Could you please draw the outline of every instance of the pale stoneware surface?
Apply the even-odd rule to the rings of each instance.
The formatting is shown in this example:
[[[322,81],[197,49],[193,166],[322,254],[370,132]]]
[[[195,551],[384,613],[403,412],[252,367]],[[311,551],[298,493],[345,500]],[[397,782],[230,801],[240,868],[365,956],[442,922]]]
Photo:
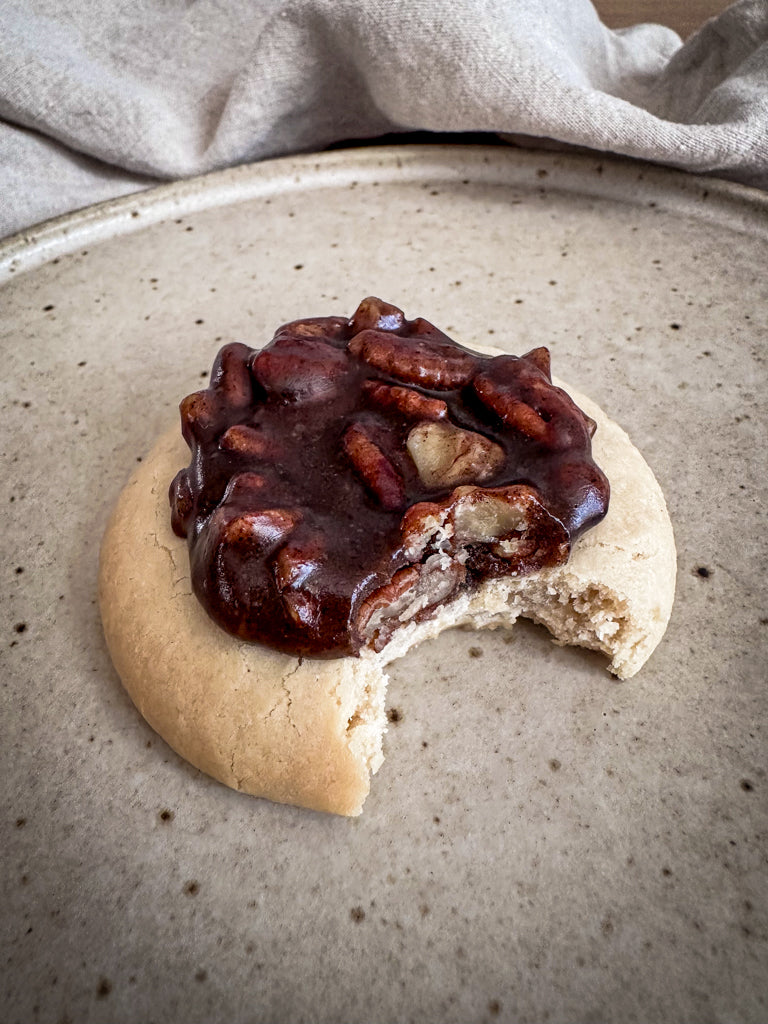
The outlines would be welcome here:
[[[627,163],[505,150],[408,149],[343,152],[256,166],[89,211],[2,246],[2,536],[2,870],[0,1019],[10,1022],[412,1021],[765,1021],[768,1017],[768,778],[766,774],[766,329],[768,204],[749,190]],[[523,625],[511,633],[446,635],[393,666],[386,756],[361,819],[347,820],[269,804],[227,790],[182,763],[138,717],[109,665],[94,600],[98,543],[110,507],[127,475],[227,340],[263,344],[280,322],[301,315],[348,314],[371,292],[432,320],[464,342],[491,343],[516,352],[547,343],[556,373],[592,395],[641,447],[667,495],[680,554],[677,601],[666,639],[637,679],[620,685],[605,673],[599,656],[554,647],[541,630]]]

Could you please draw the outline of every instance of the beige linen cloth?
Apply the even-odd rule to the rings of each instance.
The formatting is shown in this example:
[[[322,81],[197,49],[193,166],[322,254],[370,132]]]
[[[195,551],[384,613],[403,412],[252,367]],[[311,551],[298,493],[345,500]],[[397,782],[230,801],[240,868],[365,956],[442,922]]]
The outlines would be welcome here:
[[[527,134],[642,158],[768,188],[768,0],[739,0],[683,44],[675,32],[654,24],[613,32],[603,26],[589,0],[93,0],[0,0],[0,237],[57,214],[147,186],[240,163],[322,148],[333,142],[412,130]]]

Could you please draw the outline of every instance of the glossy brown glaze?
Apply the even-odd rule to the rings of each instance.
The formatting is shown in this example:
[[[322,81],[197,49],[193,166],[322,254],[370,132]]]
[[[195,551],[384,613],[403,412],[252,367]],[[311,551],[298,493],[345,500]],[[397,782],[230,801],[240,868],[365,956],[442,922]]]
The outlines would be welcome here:
[[[188,539],[193,589],[212,618],[231,634],[301,656],[335,657],[358,653],[365,644],[380,650],[400,623],[430,615],[440,603],[490,576],[527,574],[566,560],[574,538],[606,515],[609,484],[590,456],[593,424],[550,379],[549,353],[542,347],[524,356],[484,356],[462,348],[425,320],[407,321],[398,308],[369,297],[350,319],[331,317],[297,321],[281,327],[270,344],[259,352],[236,342],[218,353],[208,387],[181,402],[182,432],[192,451],[191,464],[177,475],[170,488],[173,530]]]

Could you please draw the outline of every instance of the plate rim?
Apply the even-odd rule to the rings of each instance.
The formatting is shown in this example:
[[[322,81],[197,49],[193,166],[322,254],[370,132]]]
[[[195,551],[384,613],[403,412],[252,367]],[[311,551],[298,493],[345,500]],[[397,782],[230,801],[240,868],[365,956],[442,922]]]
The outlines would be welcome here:
[[[158,185],[96,203],[38,223],[0,241],[0,286],[57,258],[75,253],[83,246],[134,233],[164,220],[281,193],[363,184],[426,181],[515,186],[546,192],[562,192],[676,212],[729,229],[768,240],[768,193],[744,184],[606,153],[579,153],[505,146],[438,144],[409,144],[353,147],[286,156],[231,167]],[[635,187],[635,196],[626,194],[630,182]]]

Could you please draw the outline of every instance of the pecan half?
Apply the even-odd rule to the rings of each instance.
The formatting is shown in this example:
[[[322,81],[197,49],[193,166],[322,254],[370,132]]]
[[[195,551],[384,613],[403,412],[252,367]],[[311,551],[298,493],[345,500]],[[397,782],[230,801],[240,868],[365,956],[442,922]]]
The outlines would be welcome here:
[[[354,422],[343,436],[343,447],[353,466],[368,489],[377,498],[383,509],[394,510],[402,507],[405,499],[405,490],[402,476],[360,424]]]
[[[567,560],[569,549],[569,537],[562,524],[548,512],[533,489],[523,484],[497,488],[459,486],[442,502],[423,502],[409,508],[403,518],[401,530],[404,549],[410,558],[421,558],[430,548],[464,561],[468,556],[463,550],[471,550],[475,565],[484,561],[482,549],[505,561],[510,572],[529,572]]]
[[[486,406],[498,415],[507,427],[514,429],[535,441],[543,443],[549,440],[549,430],[547,422],[536,409],[527,403],[515,397],[490,377],[486,376],[478,376],[473,383],[475,391]]]
[[[292,620],[299,626],[311,633],[316,632],[320,623],[322,608],[321,602],[317,596],[304,590],[288,590],[282,595],[285,608]]]
[[[437,390],[450,390],[460,388],[469,382],[477,366],[477,360],[474,355],[458,346],[432,327],[430,333],[402,335],[373,329],[364,330],[354,336],[349,343],[349,351],[377,369],[394,377],[403,382]]]
[[[407,567],[396,572],[390,581],[367,598],[360,607],[355,628],[362,640],[378,652],[382,650],[398,627],[410,621],[422,618],[455,594],[464,581],[466,574],[464,566],[443,556],[433,555],[421,565]]]
[[[187,469],[182,469],[176,474],[169,488],[169,498],[171,506],[171,522],[173,531],[178,536],[183,538],[187,536],[194,507],[194,494]]]
[[[395,385],[389,385],[380,381],[370,380],[363,382],[363,392],[371,403],[385,410],[390,410],[412,419],[433,420],[445,419],[448,415],[448,405],[442,400],[426,396],[411,388]]]
[[[182,427],[182,435],[191,447],[197,440],[205,440],[209,431],[214,427],[218,411],[215,392],[208,390],[202,390],[186,396],[179,405]]]
[[[266,436],[264,432],[244,424],[237,424],[228,428],[219,440],[219,447],[224,450],[236,453],[253,458],[277,457],[280,453],[280,447],[273,439]]]
[[[253,396],[252,380],[249,367],[251,348],[241,343],[230,343],[221,349],[214,364],[211,376],[211,386],[230,408],[245,408],[251,403]]]
[[[344,339],[348,336],[348,320],[343,317],[315,317],[289,322],[280,327],[274,336],[273,340],[287,338],[291,339],[302,338],[317,338],[328,341]]]
[[[230,478],[221,501],[222,506],[251,505],[256,499],[256,495],[266,487],[268,482],[265,475],[251,471],[245,471],[234,475]]]
[[[273,508],[264,510],[239,512],[230,517],[227,507],[222,505],[222,515],[220,519],[220,542],[232,546],[247,547],[262,551],[272,549],[294,530],[300,519],[300,514],[294,510]]]
[[[281,593],[288,588],[298,587],[305,583],[309,577],[321,567],[324,561],[325,549],[320,536],[302,542],[291,541],[281,548],[275,557],[273,564],[273,569],[277,588]]]
[[[349,359],[345,351],[317,337],[289,337],[279,338],[253,357],[251,365],[254,376],[267,392],[289,402],[313,402],[326,400],[336,393],[341,383],[351,368]]]
[[[488,368],[475,376],[472,386],[479,400],[508,427],[517,431],[531,440],[554,450],[583,447],[594,431],[594,422],[581,411],[563,390],[552,385],[548,373],[548,361],[543,355],[544,349],[536,349],[522,357],[500,356],[490,361]]]

